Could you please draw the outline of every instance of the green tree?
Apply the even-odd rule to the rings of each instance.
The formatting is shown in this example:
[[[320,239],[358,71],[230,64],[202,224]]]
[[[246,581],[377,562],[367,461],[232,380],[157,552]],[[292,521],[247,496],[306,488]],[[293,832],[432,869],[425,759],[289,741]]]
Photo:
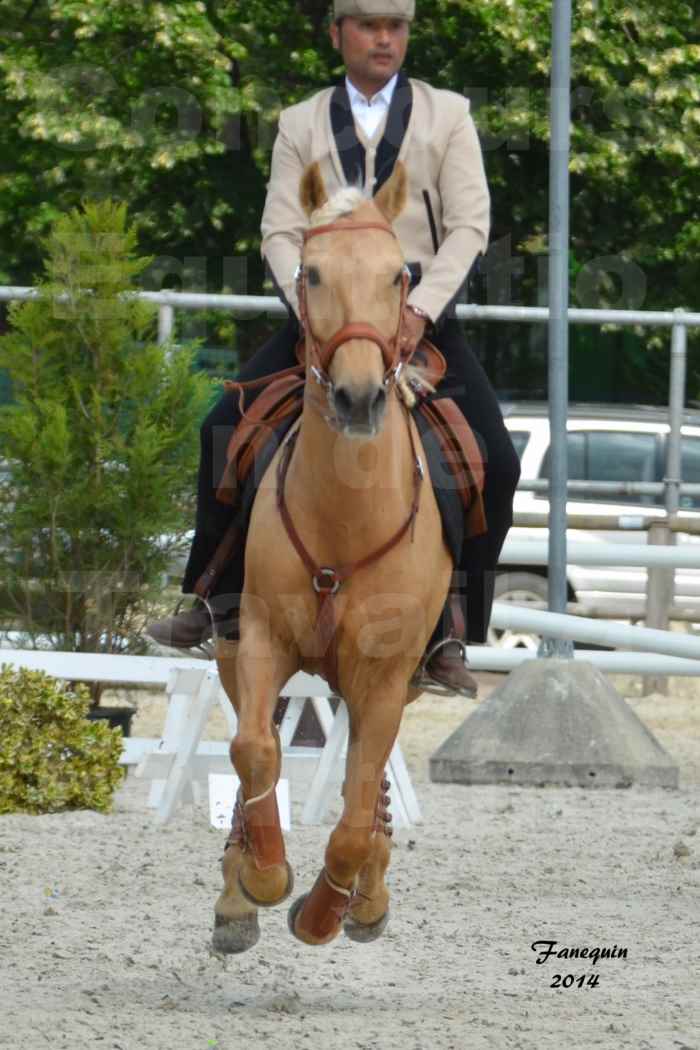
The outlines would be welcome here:
[[[248,0],[184,0],[173,4],[102,0],[0,0],[3,46],[0,63],[0,283],[23,283],[37,266],[36,241],[54,218],[85,198],[109,195],[126,200],[137,224],[141,249],[161,259],[142,280],[212,290],[263,290],[258,230],[278,110],[327,84],[341,68],[325,34],[328,0]],[[696,7],[677,0],[643,0],[631,6],[612,0],[581,0],[575,7],[573,51],[572,248],[574,300],[592,305],[695,306],[700,282],[700,218],[697,205],[700,149],[700,24]],[[420,0],[407,71],[437,85],[470,94],[484,143],[493,200],[493,240],[519,262],[524,274],[511,295],[532,306],[544,296],[540,262],[546,251],[548,172],[548,92],[551,0]],[[525,361],[531,340],[510,326],[506,340],[494,327],[489,333],[495,372],[518,350]],[[247,355],[259,343],[266,326],[247,321],[224,335]],[[487,272],[491,302],[506,292],[497,251]],[[646,334],[646,345],[657,346],[666,336]],[[534,346],[541,359],[541,332]]]
[[[136,255],[136,232],[127,225],[126,207],[105,200],[58,218],[45,244],[47,261],[38,299],[14,305],[10,313],[11,332],[0,339],[0,365],[11,375],[14,403],[0,409],[0,444],[5,462],[0,488],[0,578],[4,580],[6,615],[13,616],[32,644],[77,651],[125,652],[142,650],[141,632],[167,568],[191,523],[199,422],[211,392],[209,380],[192,372],[192,351],[150,343],[155,310],[128,294],[149,260]]]
[[[576,5],[572,49],[572,248],[579,265],[613,255],[637,264],[647,277],[644,306],[696,304],[700,272],[700,226],[697,200],[700,186],[700,17],[689,3],[647,1],[626,7],[610,0],[584,0]],[[435,5],[445,21],[439,38],[425,25],[418,25],[416,54],[422,71],[436,83],[474,95],[476,118],[484,140],[489,176],[495,199],[496,234],[510,234],[515,250],[534,255],[546,249],[548,174],[548,126],[551,0],[529,0],[516,4],[503,0],[474,4],[465,0],[441,0]],[[597,288],[599,306],[619,299],[619,284]]]
[[[571,273],[572,304],[598,308],[697,309],[700,280],[700,84],[700,21],[696,6],[669,0],[622,5],[612,0],[583,0],[575,5],[572,46]],[[497,302],[502,294],[529,306],[546,303],[549,151],[548,128],[551,0],[485,0],[437,0],[435,21],[418,20],[415,31],[413,69],[434,83],[470,95],[482,140],[493,201],[492,248],[486,270],[485,300]],[[669,332],[661,329],[601,333],[572,328],[572,395],[576,395],[576,381],[601,368],[609,375],[609,388],[618,399],[667,400]],[[484,349],[484,362],[493,377],[507,375],[520,390],[546,390],[546,330],[542,327],[493,325],[473,333]],[[700,389],[700,338],[693,332],[690,342],[689,390]],[[516,261],[520,272],[509,289],[508,268]]]

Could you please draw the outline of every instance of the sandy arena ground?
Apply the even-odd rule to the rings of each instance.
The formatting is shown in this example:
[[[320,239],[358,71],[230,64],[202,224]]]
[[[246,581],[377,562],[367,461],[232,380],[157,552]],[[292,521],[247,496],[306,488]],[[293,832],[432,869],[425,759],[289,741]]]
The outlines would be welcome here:
[[[397,833],[391,871],[392,918],[384,938],[367,946],[342,937],[326,948],[308,949],[292,939],[286,927],[286,905],[261,914],[262,940],[246,955],[224,958],[211,953],[212,908],[220,887],[219,862],[225,835],[210,828],[205,807],[184,806],[166,829],[157,828],[145,806],[147,785],[130,774],[110,815],[83,812],[37,817],[17,815],[0,817],[0,1046],[15,1050],[101,1047],[117,1050],[235,1050],[240,1047],[411,1050],[550,1050],[700,1050],[700,698],[687,681],[672,680],[672,696],[629,701],[681,767],[681,790],[565,790],[431,785],[427,758],[473,707],[466,701],[424,698],[407,710],[401,739],[424,813],[424,826]],[[320,867],[329,829],[295,826],[287,841],[299,893],[310,887]],[[536,961],[535,941],[556,941],[558,947],[614,948],[613,958]],[[163,698],[141,693],[134,736],[158,735],[163,721]],[[552,987],[555,974],[585,976],[584,986]],[[213,719],[206,737],[223,737],[223,719]],[[498,679],[483,675],[484,695]]]

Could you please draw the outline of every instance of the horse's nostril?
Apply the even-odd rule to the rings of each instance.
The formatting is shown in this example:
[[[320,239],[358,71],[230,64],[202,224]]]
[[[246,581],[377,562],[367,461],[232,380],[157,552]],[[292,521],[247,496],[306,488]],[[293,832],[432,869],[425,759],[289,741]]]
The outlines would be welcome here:
[[[336,410],[342,417],[348,417],[352,414],[353,401],[347,390],[343,387],[337,387],[335,391],[334,396]]]
[[[383,408],[386,401],[386,392],[384,387],[379,387],[371,401],[370,406],[370,411],[372,415],[378,414]]]
[[[337,386],[334,393],[334,405],[336,417],[344,427],[350,425],[361,429],[374,428],[378,425],[384,411],[386,399],[386,393],[383,387],[366,389],[362,391],[356,391],[351,387]]]

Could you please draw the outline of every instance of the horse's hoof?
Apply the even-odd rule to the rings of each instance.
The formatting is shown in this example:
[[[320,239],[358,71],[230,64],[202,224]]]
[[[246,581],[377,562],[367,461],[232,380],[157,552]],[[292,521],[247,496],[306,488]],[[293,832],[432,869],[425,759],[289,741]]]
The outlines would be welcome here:
[[[270,893],[262,898],[257,897],[245,885],[243,879],[243,869],[239,871],[238,880],[241,891],[247,901],[259,907],[275,907],[287,899],[292,893],[294,886],[294,874],[289,862],[285,860],[286,880],[286,886],[281,890],[279,873],[274,871],[257,873],[263,883],[268,882],[264,889]]]
[[[301,939],[296,932],[295,925],[296,919],[304,905],[309,895],[308,892],[298,897],[289,908],[287,915],[287,923],[290,931],[297,939]]]
[[[351,917],[346,918],[343,928],[346,935],[355,942],[368,943],[378,939],[383,933],[389,921],[389,910],[387,910],[383,916],[375,922],[370,924],[361,923]]]
[[[257,914],[251,913],[235,918],[228,918],[215,913],[215,926],[212,936],[212,946],[215,951],[225,954],[238,954],[246,951],[253,947],[259,939],[260,933]]]

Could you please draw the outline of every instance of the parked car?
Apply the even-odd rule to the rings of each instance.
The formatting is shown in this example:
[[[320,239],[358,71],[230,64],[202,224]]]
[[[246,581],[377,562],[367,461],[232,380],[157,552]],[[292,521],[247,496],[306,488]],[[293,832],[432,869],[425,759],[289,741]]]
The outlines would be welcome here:
[[[567,421],[569,480],[625,482],[636,481],[661,482],[665,476],[666,444],[669,428],[665,409],[640,406],[571,404]],[[567,567],[569,600],[598,608],[601,614],[612,617],[616,608],[624,607],[634,614],[625,619],[643,619],[645,615],[647,574],[644,568],[576,566]],[[521,460],[523,479],[549,478],[550,440],[547,403],[523,402],[502,405],[505,421]],[[664,496],[577,496],[566,503],[569,514],[659,517],[664,516]],[[496,580],[496,598],[524,604],[547,602],[547,569],[530,566],[504,565]],[[700,483],[700,413],[686,413],[682,430],[682,481]],[[700,623],[700,570],[675,570],[675,603],[691,610],[697,608]],[[568,531],[569,540],[647,543],[647,531]],[[515,500],[515,511],[548,512],[548,497],[544,494],[518,490]],[[491,630],[491,645],[536,647],[539,640],[529,635]],[[515,539],[547,539],[547,528],[514,527],[508,536]],[[700,497],[680,496],[680,515],[697,519],[700,514]],[[698,542],[699,537],[685,537],[683,542]]]

